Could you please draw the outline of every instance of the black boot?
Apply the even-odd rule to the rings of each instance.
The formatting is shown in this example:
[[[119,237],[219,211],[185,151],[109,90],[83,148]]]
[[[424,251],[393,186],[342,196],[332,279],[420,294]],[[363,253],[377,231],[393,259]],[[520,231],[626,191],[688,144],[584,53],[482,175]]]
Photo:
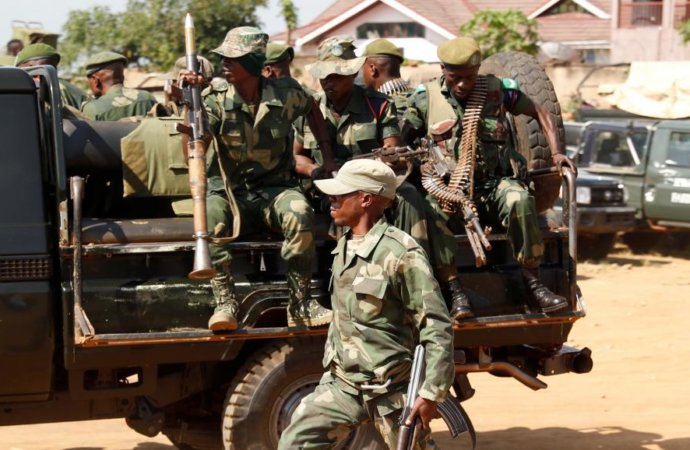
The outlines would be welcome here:
[[[544,313],[554,312],[568,307],[568,303],[565,297],[558,295],[554,293],[542,284],[539,278],[539,272],[538,268],[533,269],[523,268],[522,271],[524,280],[527,287],[528,287],[537,303]]]
[[[459,278],[454,278],[448,282],[448,285],[451,296],[451,304],[450,311],[451,318],[455,321],[465,318],[474,317],[469,300],[469,298],[462,287]]]

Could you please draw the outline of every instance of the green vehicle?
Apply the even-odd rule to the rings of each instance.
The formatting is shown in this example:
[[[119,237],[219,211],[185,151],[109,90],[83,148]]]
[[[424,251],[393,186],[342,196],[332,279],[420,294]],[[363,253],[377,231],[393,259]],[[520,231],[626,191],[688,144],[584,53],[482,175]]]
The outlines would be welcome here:
[[[170,196],[123,197],[123,175],[134,169],[122,161],[120,139],[139,125],[132,123],[83,121],[63,115],[55,69],[41,66],[29,69],[0,68],[0,172],[0,367],[0,425],[124,418],[132,429],[150,437],[162,432],[180,449],[273,449],[298,403],[320,381],[325,330],[286,327],[287,289],[278,235],[255,235],[233,243],[233,262],[244,327],[234,333],[214,334],[205,328],[214,306],[209,283],[188,280],[193,258],[192,218],[174,215]],[[466,236],[458,236],[458,260],[464,284],[469,288],[477,316],[455,326],[456,381],[452,392],[463,402],[474,395],[467,374],[477,372],[512,377],[534,390],[547,388],[541,377],[592,370],[590,350],[564,346],[573,324],[585,315],[576,281],[575,224],[571,218],[569,229],[545,231],[546,253],[541,276],[550,289],[569,298],[569,309],[547,316],[530,302],[517,265],[501,233],[493,235],[488,267],[476,268]],[[317,256],[312,284],[316,296],[326,301],[333,240],[326,237],[327,217],[319,218]],[[385,449],[372,425],[354,431],[343,449]],[[575,218],[574,176],[565,176],[569,216]],[[170,156],[170,170],[178,171],[179,145]]]
[[[627,205],[636,209],[634,230],[623,234],[622,239],[634,253],[644,253],[650,251],[664,238],[671,238],[675,248],[686,247],[690,242],[690,121],[683,120],[643,121],[608,121],[598,120],[584,123],[566,124],[566,128],[579,135],[576,159],[577,164],[591,173],[615,178],[625,186],[627,194]]]

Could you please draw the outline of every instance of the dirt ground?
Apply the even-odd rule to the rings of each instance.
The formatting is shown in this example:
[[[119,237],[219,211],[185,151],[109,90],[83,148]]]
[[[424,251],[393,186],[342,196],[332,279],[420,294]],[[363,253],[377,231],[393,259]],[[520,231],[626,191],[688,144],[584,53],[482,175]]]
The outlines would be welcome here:
[[[687,318],[690,307],[690,252],[677,252],[675,257],[658,255],[634,256],[617,246],[615,253],[599,264],[585,263],[579,266],[579,284],[586,300],[588,316],[575,324],[569,344],[580,347],[586,346],[593,350],[594,368],[590,374],[571,374],[540,378],[549,385],[548,389],[534,392],[514,380],[482,374],[470,374],[470,380],[477,392],[465,405],[477,429],[478,449],[581,450],[605,449],[628,450],[690,450],[690,323]],[[122,420],[7,427],[0,428],[0,450],[174,450],[162,435],[151,440],[128,429]],[[436,421],[434,437],[443,449],[469,449],[469,440],[466,436],[452,442],[441,421]]]

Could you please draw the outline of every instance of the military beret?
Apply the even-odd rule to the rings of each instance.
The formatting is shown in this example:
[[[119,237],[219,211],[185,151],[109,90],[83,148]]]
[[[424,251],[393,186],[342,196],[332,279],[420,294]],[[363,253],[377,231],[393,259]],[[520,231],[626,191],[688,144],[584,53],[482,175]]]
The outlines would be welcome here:
[[[227,34],[223,42],[220,46],[212,51],[226,58],[238,58],[247,54],[254,53],[265,54],[268,40],[268,35],[256,27],[243,26],[231,29]]]
[[[479,66],[481,62],[481,52],[477,43],[474,39],[467,37],[460,37],[443,42],[438,46],[437,53],[440,61],[444,64],[455,66],[463,66],[472,67]]]
[[[380,38],[372,41],[369,43],[364,51],[362,56],[366,57],[373,56],[389,56],[398,58],[402,62],[404,59],[403,53],[403,49],[395,46],[392,42],[384,38]]]
[[[269,42],[266,48],[266,60],[264,63],[264,65],[274,64],[286,60],[292,61],[294,57],[294,49],[287,45]]]
[[[85,65],[86,71],[86,75],[88,76],[100,70],[106,66],[112,63],[117,62],[121,62],[126,65],[128,61],[125,56],[114,52],[108,51],[104,51],[96,54],[92,56],[86,61]]]
[[[61,57],[55,48],[50,45],[43,43],[34,43],[23,48],[17,55],[14,62],[15,66],[18,66],[29,61],[39,59],[54,59],[56,66],[59,62]]]

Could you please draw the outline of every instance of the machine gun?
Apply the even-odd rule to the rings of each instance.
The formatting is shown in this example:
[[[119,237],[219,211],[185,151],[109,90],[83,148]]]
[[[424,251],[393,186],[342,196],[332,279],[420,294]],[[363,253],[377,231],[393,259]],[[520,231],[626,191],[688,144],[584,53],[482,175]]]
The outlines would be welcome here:
[[[428,149],[424,148],[414,149],[408,146],[398,146],[394,147],[382,147],[373,149],[370,153],[355,155],[350,159],[376,159],[387,164],[395,165],[403,163],[410,163],[415,161],[424,160],[429,154]]]
[[[424,380],[425,362],[425,348],[421,345],[416,345],[406,400],[400,418],[400,426],[396,450],[409,450],[414,448],[417,432],[420,425],[419,419],[416,415],[411,426],[407,426],[405,422],[411,411],[418,396],[418,392]],[[456,398],[449,393],[447,398],[437,406],[439,414],[446,424],[453,439],[466,432],[470,434],[472,441],[472,449],[476,447],[476,436],[473,426],[466,413]]]

